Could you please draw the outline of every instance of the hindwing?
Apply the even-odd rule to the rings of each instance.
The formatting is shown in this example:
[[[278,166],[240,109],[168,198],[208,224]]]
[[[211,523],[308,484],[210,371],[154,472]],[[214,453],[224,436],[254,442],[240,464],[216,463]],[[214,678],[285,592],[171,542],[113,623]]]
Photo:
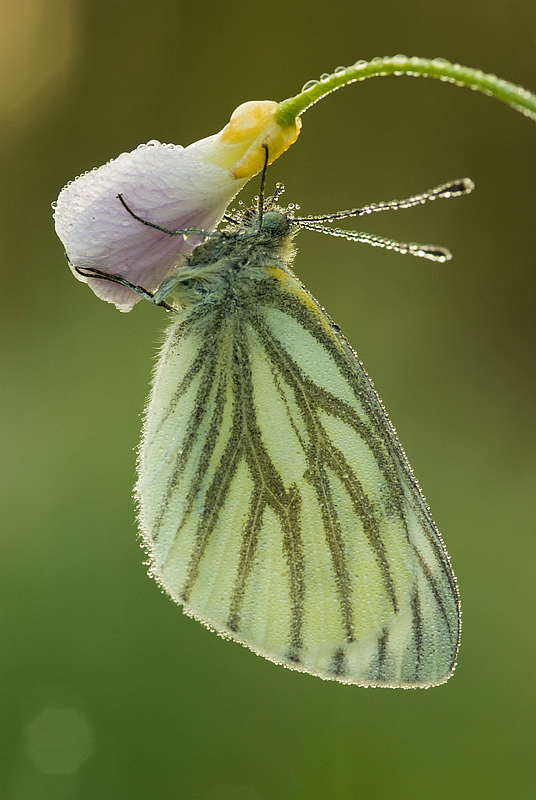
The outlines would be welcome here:
[[[151,572],[184,611],[222,635],[238,641],[272,661],[325,678],[368,686],[429,686],[444,682],[454,669],[459,637],[459,603],[455,579],[440,537],[385,411],[354,351],[315,300],[289,272],[274,265],[246,293],[223,296],[218,302],[201,302],[178,314],[171,325],[156,372],[139,453],[138,501],[141,528],[151,560]]]

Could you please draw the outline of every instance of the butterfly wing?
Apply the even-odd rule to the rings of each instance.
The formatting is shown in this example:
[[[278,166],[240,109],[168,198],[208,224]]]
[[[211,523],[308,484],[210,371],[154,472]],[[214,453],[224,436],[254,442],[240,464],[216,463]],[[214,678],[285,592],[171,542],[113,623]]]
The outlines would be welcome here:
[[[170,329],[156,371],[139,453],[138,494],[140,526],[150,557],[152,574],[185,611],[222,635],[238,641],[272,661],[328,679],[367,686],[426,687],[445,682],[454,669],[459,637],[459,602],[455,578],[440,537],[385,411],[355,353],[314,299],[292,275],[276,266],[267,269],[265,280],[253,282],[244,294],[216,303],[199,303],[178,314]]]

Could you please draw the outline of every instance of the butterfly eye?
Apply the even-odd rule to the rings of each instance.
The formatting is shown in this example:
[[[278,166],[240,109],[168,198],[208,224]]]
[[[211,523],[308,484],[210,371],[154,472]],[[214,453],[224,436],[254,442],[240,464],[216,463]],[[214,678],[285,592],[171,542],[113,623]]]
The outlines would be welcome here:
[[[279,235],[283,235],[288,232],[290,225],[289,219],[287,215],[274,210],[265,212],[262,218],[262,229],[275,236]]]

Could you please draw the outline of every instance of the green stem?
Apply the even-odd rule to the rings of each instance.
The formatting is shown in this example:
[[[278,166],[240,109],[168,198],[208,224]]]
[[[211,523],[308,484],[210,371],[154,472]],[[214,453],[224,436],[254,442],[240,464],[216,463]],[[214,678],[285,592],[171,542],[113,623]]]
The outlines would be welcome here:
[[[290,125],[313,104],[326,95],[353,82],[364,80],[371,77],[389,75],[404,75],[436,78],[470,88],[496,98],[508,104],[525,115],[536,120],[536,96],[522,87],[503,80],[492,74],[486,74],[481,71],[455,64],[439,58],[431,60],[415,57],[409,58],[401,54],[393,57],[376,58],[369,62],[359,61],[347,68],[338,67],[333,74],[321,76],[320,81],[309,81],[297,96],[281,101],[276,121],[285,126]]]

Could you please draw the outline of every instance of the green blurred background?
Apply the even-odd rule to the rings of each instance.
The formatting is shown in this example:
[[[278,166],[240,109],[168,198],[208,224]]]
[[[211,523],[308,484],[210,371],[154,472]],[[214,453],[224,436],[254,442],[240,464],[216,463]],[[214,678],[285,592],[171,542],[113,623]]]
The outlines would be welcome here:
[[[536,91],[536,7],[533,0],[485,0],[327,4],[315,2],[225,3],[115,0],[4,0],[0,12],[1,229],[3,354],[2,477],[1,783],[4,800],[280,800],[383,798],[534,798],[536,424],[535,419],[535,123],[496,101],[438,81],[404,78],[376,79],[344,89],[306,112],[301,139],[269,171],[269,181],[284,180],[287,202],[298,202],[308,214],[401,197],[468,174],[478,187],[471,196],[366,221],[371,233],[449,246],[455,258],[439,266],[310,233],[300,234],[296,270],[357,348],[388,409],[443,534],[459,580],[465,619],[457,673],[447,685],[427,691],[366,690],[331,683],[282,669],[214,635],[183,615],[145,574],[131,499],[140,416],[165,312],[144,303],[123,316],[72,278],[53,228],[50,204],[68,179],[152,138],[186,144],[222,129],[236,105],[251,99],[282,99],[298,92],[304,82],[338,66],[384,54],[440,56],[489,71]],[[244,192],[245,201],[259,190],[255,181]]]

